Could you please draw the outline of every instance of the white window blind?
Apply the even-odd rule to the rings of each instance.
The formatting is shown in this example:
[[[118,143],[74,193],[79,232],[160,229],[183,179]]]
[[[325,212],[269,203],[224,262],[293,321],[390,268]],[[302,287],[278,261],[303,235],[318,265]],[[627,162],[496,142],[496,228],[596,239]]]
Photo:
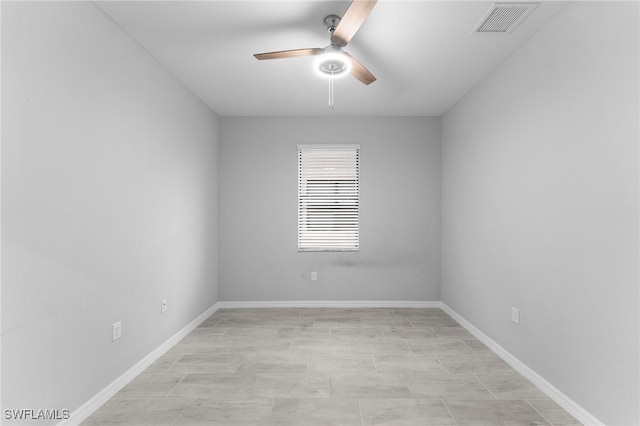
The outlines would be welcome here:
[[[357,251],[359,247],[359,145],[321,145],[317,146],[299,145],[298,153],[298,251]]]

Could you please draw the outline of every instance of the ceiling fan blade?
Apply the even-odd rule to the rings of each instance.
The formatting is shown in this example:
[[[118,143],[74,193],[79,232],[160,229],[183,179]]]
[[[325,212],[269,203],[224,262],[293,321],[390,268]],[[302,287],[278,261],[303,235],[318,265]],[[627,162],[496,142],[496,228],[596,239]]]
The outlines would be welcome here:
[[[345,46],[352,38],[364,22],[375,5],[378,0],[354,0],[349,7],[340,21],[338,25],[331,35],[331,43]]]
[[[264,53],[254,54],[254,57],[259,60],[276,59],[289,58],[293,57],[310,56],[317,55],[323,52],[323,48],[308,48],[306,49],[301,49],[289,50],[270,52]]]
[[[352,76],[353,76],[364,84],[368,85],[376,81],[376,77],[365,67],[357,60],[353,56],[346,52],[343,53],[349,57],[352,63],[352,67],[351,72]]]

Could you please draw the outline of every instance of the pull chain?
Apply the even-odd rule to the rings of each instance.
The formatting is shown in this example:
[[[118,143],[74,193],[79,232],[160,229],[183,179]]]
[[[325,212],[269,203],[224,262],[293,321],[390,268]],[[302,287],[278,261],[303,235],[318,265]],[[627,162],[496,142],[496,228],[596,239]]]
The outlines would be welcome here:
[[[334,77],[334,73],[332,69],[331,74],[331,76],[329,80],[329,107],[334,110],[334,81],[333,83]]]

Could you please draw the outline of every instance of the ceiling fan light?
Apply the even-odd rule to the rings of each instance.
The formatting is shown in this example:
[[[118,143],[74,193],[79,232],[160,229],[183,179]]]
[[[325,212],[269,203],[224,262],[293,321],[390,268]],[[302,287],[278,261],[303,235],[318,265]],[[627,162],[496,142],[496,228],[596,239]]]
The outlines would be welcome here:
[[[314,69],[318,75],[329,78],[334,77],[338,77],[346,75],[350,73],[352,65],[351,61],[347,56],[340,52],[325,52],[317,57],[317,58],[314,62]]]

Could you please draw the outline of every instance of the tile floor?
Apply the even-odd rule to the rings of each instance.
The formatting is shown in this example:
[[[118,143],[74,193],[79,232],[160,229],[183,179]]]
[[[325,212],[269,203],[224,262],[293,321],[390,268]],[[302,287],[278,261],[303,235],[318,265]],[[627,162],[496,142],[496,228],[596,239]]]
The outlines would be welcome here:
[[[85,425],[115,424],[192,425],[291,425],[297,426],[338,425],[575,425],[579,423],[441,310],[374,308],[348,309],[322,308],[266,308],[262,309],[220,309],[118,393],[86,420]]]

